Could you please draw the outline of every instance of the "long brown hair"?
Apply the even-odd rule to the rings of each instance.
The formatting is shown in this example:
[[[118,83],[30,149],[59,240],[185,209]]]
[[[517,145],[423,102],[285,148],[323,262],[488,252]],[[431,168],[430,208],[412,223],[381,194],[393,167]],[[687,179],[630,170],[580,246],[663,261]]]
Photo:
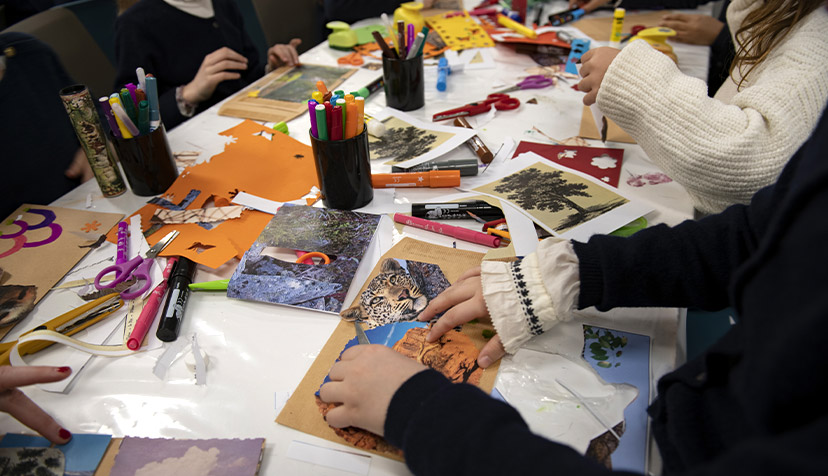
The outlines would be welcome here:
[[[824,0],[765,0],[762,5],[749,13],[745,18],[734,36],[736,40],[736,53],[730,68],[731,77],[737,67],[741,76],[738,86],[739,90],[747,77],[761,62],[765,60],[772,50],[785,39],[795,25],[812,12],[824,4]]]

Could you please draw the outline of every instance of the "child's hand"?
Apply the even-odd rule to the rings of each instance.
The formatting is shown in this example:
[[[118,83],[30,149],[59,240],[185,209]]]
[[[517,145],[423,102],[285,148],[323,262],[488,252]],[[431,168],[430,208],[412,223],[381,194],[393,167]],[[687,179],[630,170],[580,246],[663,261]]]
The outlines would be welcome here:
[[[482,294],[482,288],[480,275],[481,271],[478,266],[465,272],[458,281],[430,302],[417,319],[421,321],[429,321],[438,313],[446,311],[432,327],[426,338],[426,342],[434,342],[448,331],[457,326],[478,318],[491,318]],[[477,360],[480,367],[485,368],[495,361],[501,358],[505,353],[499,336],[495,335],[481,350]]]
[[[0,367],[0,411],[7,413],[25,425],[34,430],[55,444],[65,444],[71,437],[71,433],[59,425],[55,420],[32,401],[21,391],[17,387],[25,386],[37,383],[46,383],[62,380],[71,374],[71,369],[67,367],[49,367],[43,366],[15,367],[5,365]]]
[[[246,57],[225,46],[207,55],[206,55],[194,79],[183,88],[182,95],[187,104],[196,105],[210,98],[221,81],[238,79],[242,76],[233,70],[246,70],[248,62]]]
[[[587,93],[582,102],[588,106],[594,104],[604,76],[611,63],[620,52],[620,50],[609,47],[599,47],[601,48],[591,49],[584,54],[581,58],[581,64],[580,72],[582,79],[578,85],[578,89],[583,92]]]
[[[676,36],[671,39],[685,43],[701,45],[711,45],[716,39],[724,26],[724,23],[708,15],[674,13],[664,15],[658,25],[670,28],[676,31]]]
[[[347,349],[332,367],[329,373],[330,381],[321,387],[319,394],[322,401],[342,404],[330,410],[325,417],[328,424],[338,428],[353,426],[365,429],[381,436],[384,434],[385,419],[392,397],[402,384],[415,374],[427,368],[423,365],[383,345],[356,345]]]
[[[268,70],[271,70],[281,66],[294,66],[299,64],[299,56],[296,47],[300,45],[302,40],[298,38],[294,38],[287,44],[277,44],[270,48],[268,52]]]

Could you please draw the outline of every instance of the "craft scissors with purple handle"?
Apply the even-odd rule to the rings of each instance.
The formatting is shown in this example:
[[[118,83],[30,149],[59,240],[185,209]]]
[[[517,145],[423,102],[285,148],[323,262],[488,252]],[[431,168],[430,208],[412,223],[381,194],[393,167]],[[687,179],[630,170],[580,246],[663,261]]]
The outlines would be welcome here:
[[[514,86],[497,92],[502,94],[527,89],[541,89],[555,84],[555,79],[547,77],[543,75],[530,75]]]
[[[143,284],[138,290],[130,290],[138,286],[137,282],[129,289],[121,293],[121,297],[126,300],[134,299],[142,295],[151,285],[151,276],[150,271],[155,258],[170,242],[178,236],[179,231],[172,231],[148,250],[144,257],[137,256],[126,262],[109,266],[103,269],[96,277],[94,283],[95,287],[100,290],[112,288],[133,276],[139,282],[143,280]],[[113,280],[105,284],[99,283],[105,275],[114,272],[115,276]]]

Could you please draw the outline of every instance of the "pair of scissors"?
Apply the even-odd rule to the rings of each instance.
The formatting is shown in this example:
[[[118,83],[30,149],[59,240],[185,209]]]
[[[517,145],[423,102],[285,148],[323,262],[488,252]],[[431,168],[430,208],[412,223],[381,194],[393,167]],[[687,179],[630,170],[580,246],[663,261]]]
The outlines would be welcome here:
[[[439,121],[464,116],[471,116],[483,113],[489,111],[493,105],[498,110],[512,110],[518,108],[520,104],[519,100],[506,94],[498,93],[488,94],[485,100],[468,104],[461,107],[441,112],[433,115],[432,121]]]
[[[353,52],[338,58],[337,61],[338,64],[349,65],[360,66],[364,64],[364,60],[362,56],[359,52]]]
[[[543,75],[530,75],[514,86],[497,92],[501,94],[527,89],[541,89],[555,84],[555,79],[547,77]]]
[[[142,295],[151,285],[151,276],[150,271],[155,258],[170,242],[178,236],[179,232],[177,230],[171,232],[149,249],[144,257],[138,256],[124,263],[117,263],[103,269],[96,277],[94,283],[95,287],[99,290],[113,288],[118,284],[132,277],[136,279],[136,287],[141,280],[143,283],[139,289],[132,291],[128,289],[121,293],[122,298],[128,300],[134,299]],[[100,284],[105,275],[115,272],[114,279],[106,284]]]

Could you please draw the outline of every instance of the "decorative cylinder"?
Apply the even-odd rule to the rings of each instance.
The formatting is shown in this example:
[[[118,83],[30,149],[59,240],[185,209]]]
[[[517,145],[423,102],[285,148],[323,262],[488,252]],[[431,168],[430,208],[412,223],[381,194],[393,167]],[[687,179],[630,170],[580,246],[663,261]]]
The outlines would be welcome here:
[[[113,197],[123,194],[126,190],[126,185],[113,159],[108,152],[106,136],[103,130],[92,98],[86,86],[82,85],[73,85],[60,90],[60,96],[101,190],[105,197]]]

